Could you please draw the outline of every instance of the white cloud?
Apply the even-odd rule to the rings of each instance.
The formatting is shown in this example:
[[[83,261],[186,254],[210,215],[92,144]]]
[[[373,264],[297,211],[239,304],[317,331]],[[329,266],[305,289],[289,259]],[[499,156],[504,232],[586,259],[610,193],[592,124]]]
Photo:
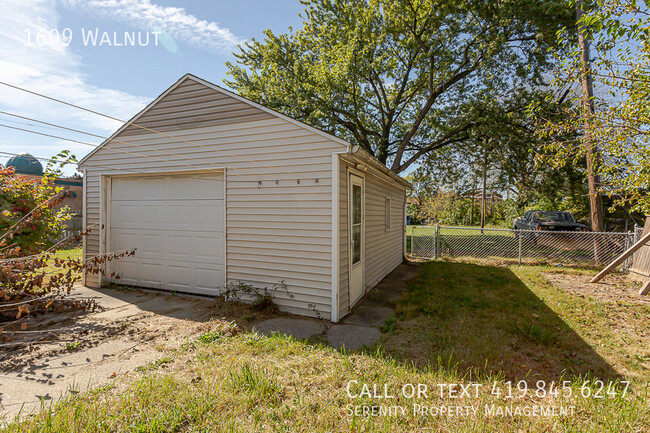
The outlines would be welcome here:
[[[97,17],[115,20],[143,30],[151,31],[160,29],[180,41],[193,46],[221,53],[229,53],[243,40],[234,35],[229,29],[222,27],[217,23],[199,19],[193,15],[187,13],[184,8],[159,6],[148,0],[62,0],[62,4],[70,9],[83,12]]]
[[[135,96],[116,89],[104,88],[89,84],[86,75],[82,73],[83,64],[81,58],[73,53],[70,49],[55,41],[41,40],[42,44],[36,44],[35,37],[39,30],[49,31],[58,28],[59,18],[54,0],[2,0],[2,12],[0,16],[0,51],[3,55],[0,59],[0,80],[21,87],[75,104],[121,119],[129,119],[147,104],[150,98]],[[110,134],[119,127],[121,123],[66,106],[32,95],[0,85],[0,110],[6,111],[102,135]],[[0,149],[7,152],[27,151],[39,156],[49,156],[63,149],[69,149],[78,156],[86,154],[90,147],[0,128]],[[97,142],[97,138],[73,135],[68,132],[41,127],[41,132],[74,138],[82,141]],[[0,115],[0,123],[23,128],[38,129],[32,125],[25,125],[24,121]],[[32,44],[27,43],[27,31],[31,34]]]

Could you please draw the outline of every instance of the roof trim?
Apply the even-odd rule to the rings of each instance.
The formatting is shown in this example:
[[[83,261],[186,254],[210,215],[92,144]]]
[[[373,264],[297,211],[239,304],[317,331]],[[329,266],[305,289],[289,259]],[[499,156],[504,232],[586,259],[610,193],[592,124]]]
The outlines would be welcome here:
[[[414,189],[410,182],[407,181],[389,169],[368,152],[359,146],[354,146],[354,148],[350,154],[351,156],[355,157],[365,163],[367,163],[370,165],[382,174],[390,178],[397,183],[402,187],[406,189]]]
[[[135,123],[141,117],[158,103],[163,98],[187,80],[192,80],[214,90],[272,115],[346,147],[349,154],[356,154],[381,172],[408,189],[412,189],[412,185],[393,172],[366,151],[348,142],[333,135],[311,126],[303,122],[290,117],[262,105],[194,75],[187,73],[123,125],[119,129],[78,162],[78,166],[82,165],[93,155],[128,127]]]

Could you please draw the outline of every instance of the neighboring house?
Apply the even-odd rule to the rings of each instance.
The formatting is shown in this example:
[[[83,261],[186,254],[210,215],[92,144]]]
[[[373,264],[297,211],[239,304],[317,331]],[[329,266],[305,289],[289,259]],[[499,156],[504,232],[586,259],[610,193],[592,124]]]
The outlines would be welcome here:
[[[137,248],[136,255],[108,263],[107,277],[85,276],[85,285],[97,287],[110,280],[111,272],[119,272],[121,284],[217,296],[225,285],[241,281],[256,287],[273,287],[274,302],[283,310],[303,315],[320,316],[336,321],[346,315],[367,290],[375,285],[403,261],[405,242],[405,202],[409,184],[358,147],[189,74],[178,81],[79,163],[85,179],[85,226],[96,228],[84,241],[84,256]]]
[[[69,196],[64,199],[58,208],[66,206],[74,213],[81,214],[83,207],[82,199],[83,197],[83,179],[79,178],[56,178],[53,183],[58,187],[70,191]],[[41,180],[44,174],[44,170],[42,164],[35,157],[28,153],[22,153],[12,157],[7,161],[6,166],[14,168],[15,173],[26,177],[29,179]]]
[[[491,207],[495,204],[503,201],[503,197],[499,192],[487,191],[486,194],[486,205]],[[463,194],[463,197],[472,199],[474,201],[479,203],[483,200],[482,191],[479,187],[468,191]]]

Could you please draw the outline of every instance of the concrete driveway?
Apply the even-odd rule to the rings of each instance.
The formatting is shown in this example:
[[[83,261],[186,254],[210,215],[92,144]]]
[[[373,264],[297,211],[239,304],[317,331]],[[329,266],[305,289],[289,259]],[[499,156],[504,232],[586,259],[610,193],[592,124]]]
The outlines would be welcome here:
[[[134,374],[135,369],[170,355],[189,339],[216,328],[221,328],[228,322],[213,319],[217,313],[214,300],[209,298],[138,289],[121,290],[111,289],[96,290],[79,286],[71,293],[74,297],[95,299],[100,307],[99,311],[79,314],[74,317],[62,314],[41,316],[31,329],[36,329],[38,325],[51,331],[55,338],[40,344],[40,350],[33,352],[0,353],[0,420],[10,420],[18,414],[25,415],[40,408],[41,404],[51,404],[65,396],[109,383],[121,375]],[[337,323],[282,314],[247,326],[265,334],[279,332],[301,339],[315,337],[327,341],[331,346],[348,350],[371,346],[379,342],[381,335],[380,327],[394,315],[396,302],[402,297],[408,283],[418,272],[419,264],[404,262],[365,296],[350,314]],[[70,349],[70,344],[79,346]]]
[[[46,315],[38,317],[31,329],[40,326],[53,331],[51,340],[38,345],[40,350],[33,352],[0,352],[0,415],[7,421],[20,413],[26,414],[40,407],[42,402],[46,404],[52,403],[71,392],[75,393],[110,382],[119,376],[165,356],[166,350],[177,348],[192,335],[204,332],[211,327],[209,320],[214,314],[214,300],[204,297],[184,296],[144,290],[120,290],[108,289],[94,290],[80,286],[73,289],[72,297],[94,298],[101,308],[97,312],[80,314],[73,318],[68,315]]]

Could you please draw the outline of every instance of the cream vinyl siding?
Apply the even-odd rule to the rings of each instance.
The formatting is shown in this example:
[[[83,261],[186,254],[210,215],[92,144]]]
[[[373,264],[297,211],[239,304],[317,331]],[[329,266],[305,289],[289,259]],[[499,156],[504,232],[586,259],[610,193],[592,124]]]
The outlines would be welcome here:
[[[349,165],[342,160],[340,164],[339,183],[339,256],[339,318],[343,317],[350,312],[349,281],[349,262],[348,258],[349,250],[348,215],[348,170]]]
[[[86,201],[84,205],[84,211],[86,222],[86,227],[90,230],[85,239],[86,250],[84,252],[84,259],[88,259],[94,255],[99,253],[100,247],[100,179],[98,175],[92,176],[90,169],[86,174],[84,181],[86,189]],[[99,276],[95,274],[86,274],[85,279],[85,285],[92,287],[99,287]]]
[[[318,313],[327,319],[331,313],[331,217],[332,153],[345,150],[344,146],[282,119],[274,118],[173,131],[174,138],[152,133],[114,137],[133,144],[110,142],[81,165],[87,169],[87,225],[99,222],[100,174],[151,173],[226,168],[226,278],[228,282],[243,281],[257,287],[271,287],[283,280],[288,290],[275,290],[276,303],[284,310],[305,315],[315,315],[307,304],[313,304]],[[99,234],[94,232],[88,237],[86,255],[99,253]],[[97,278],[88,275],[87,286],[98,286]],[[129,155],[118,151],[128,149]]]
[[[373,175],[366,175],[365,192],[366,227],[365,236],[365,252],[366,256],[364,284],[366,288],[372,288],[377,284],[403,261],[403,242],[405,218],[404,213],[405,191],[384,181]],[[386,197],[391,198],[391,229],[386,231]]]
[[[405,226],[404,205],[406,198],[405,190],[383,176],[367,171],[365,175],[365,238],[364,287],[368,289],[373,287],[394,269],[403,262],[403,243]],[[348,168],[353,166],[347,162],[342,162],[339,177],[339,211],[340,236],[339,267],[339,317],[345,316],[350,310],[349,300],[348,221],[347,213],[348,201]],[[391,229],[386,231],[386,197],[391,198]]]
[[[137,125],[159,131],[167,132],[173,135],[173,131],[201,127],[244,122],[275,118],[271,114],[219,92],[193,80],[189,79],[184,81],[159,101],[149,110],[136,120]],[[119,134],[123,136],[146,134],[151,131],[131,125]]]

